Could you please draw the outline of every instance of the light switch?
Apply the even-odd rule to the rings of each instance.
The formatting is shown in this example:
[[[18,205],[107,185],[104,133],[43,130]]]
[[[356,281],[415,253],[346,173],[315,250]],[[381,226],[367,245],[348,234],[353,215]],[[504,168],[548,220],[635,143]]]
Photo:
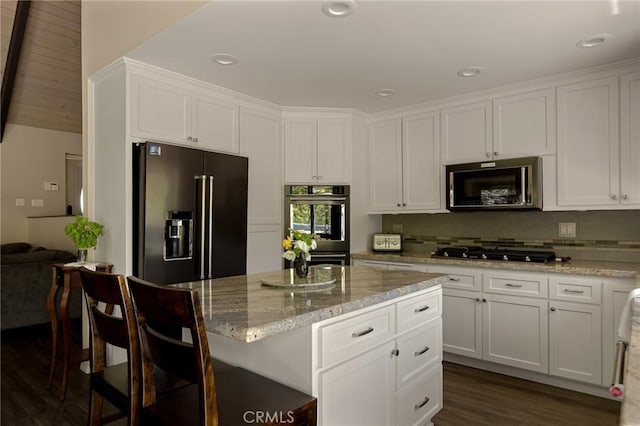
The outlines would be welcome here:
[[[43,207],[44,205],[44,200],[42,199],[32,199],[31,202],[31,206],[34,207]]]
[[[25,199],[21,198],[17,198],[15,201],[15,205],[20,207],[25,206]]]
[[[56,182],[45,182],[44,185],[44,189],[48,191],[58,191],[58,183]]]

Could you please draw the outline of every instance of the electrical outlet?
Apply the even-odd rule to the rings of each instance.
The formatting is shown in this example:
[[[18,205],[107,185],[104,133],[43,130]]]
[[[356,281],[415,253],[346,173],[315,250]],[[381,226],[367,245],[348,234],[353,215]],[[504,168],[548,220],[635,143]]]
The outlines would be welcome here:
[[[31,206],[34,207],[44,207],[44,200],[42,199],[32,199],[31,202]]]
[[[23,198],[17,198],[15,201],[15,205],[19,207],[21,207],[25,206],[25,199]]]
[[[567,222],[563,223],[559,223],[558,226],[558,234],[560,238],[576,238],[576,223],[570,222]]]
[[[393,224],[392,227],[392,232],[397,233],[402,233],[403,231],[403,224]]]

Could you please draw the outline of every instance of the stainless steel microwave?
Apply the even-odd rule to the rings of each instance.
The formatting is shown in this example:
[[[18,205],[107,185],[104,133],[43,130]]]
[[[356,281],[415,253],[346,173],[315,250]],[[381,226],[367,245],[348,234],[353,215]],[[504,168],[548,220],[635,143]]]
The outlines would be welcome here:
[[[482,210],[527,209],[542,209],[542,161],[540,157],[526,157],[514,159],[500,160],[485,162],[450,165],[446,166],[446,195],[447,209],[451,211]]]

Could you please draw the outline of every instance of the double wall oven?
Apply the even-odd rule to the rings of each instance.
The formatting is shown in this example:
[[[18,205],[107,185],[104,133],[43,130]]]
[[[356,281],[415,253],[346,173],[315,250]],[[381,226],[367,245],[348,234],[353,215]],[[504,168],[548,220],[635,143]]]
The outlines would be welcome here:
[[[289,228],[317,235],[317,248],[311,252],[311,264],[329,264],[346,265],[350,264],[349,253],[350,248],[349,237],[349,186],[345,185],[286,185],[284,191],[284,211],[285,237],[289,235]]]

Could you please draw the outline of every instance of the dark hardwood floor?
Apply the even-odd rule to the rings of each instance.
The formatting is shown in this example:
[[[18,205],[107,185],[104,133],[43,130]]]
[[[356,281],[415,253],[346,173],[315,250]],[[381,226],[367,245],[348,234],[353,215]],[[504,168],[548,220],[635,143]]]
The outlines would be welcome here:
[[[620,403],[613,401],[448,363],[444,364],[444,409],[433,419],[436,426],[498,425],[511,426],[539,425],[586,426],[618,425]],[[79,370],[81,340],[79,323],[74,321],[71,351],[74,355],[71,362],[67,397],[63,402],[58,399],[60,387],[60,371],[56,375],[51,388],[47,388],[47,383],[51,345],[51,335],[49,326],[40,326],[2,333],[1,346],[1,399],[0,412],[1,426],[44,425],[50,426],[86,425],[88,401],[88,377]]]

